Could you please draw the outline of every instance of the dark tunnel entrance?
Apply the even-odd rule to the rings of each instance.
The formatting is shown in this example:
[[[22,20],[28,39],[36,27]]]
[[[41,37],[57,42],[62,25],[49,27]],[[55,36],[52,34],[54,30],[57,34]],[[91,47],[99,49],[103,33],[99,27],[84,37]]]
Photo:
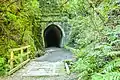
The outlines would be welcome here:
[[[62,33],[61,29],[56,25],[53,24],[49,26],[45,29],[44,34],[44,38],[45,46],[46,48],[51,47],[60,47],[61,42],[63,34]]]

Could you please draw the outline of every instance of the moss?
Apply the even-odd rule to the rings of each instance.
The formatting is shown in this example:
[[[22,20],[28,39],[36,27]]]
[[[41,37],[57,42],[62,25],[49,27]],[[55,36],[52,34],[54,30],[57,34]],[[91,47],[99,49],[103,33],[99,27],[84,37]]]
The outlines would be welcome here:
[[[4,68],[3,72],[5,72],[5,71],[8,67],[4,65],[9,64],[7,63],[10,56],[10,53],[7,51],[12,48],[17,48],[22,46],[31,45],[31,48],[32,56],[30,57],[34,58],[34,54],[36,50],[36,47],[39,47],[35,45],[38,43],[35,44],[35,38],[37,35],[38,34],[33,34],[32,28],[34,27],[35,29],[35,31],[37,31],[36,27],[38,27],[40,23],[41,22],[37,22],[37,20],[40,20],[40,14],[41,14],[39,6],[39,2],[37,0],[33,0],[29,1],[29,0],[24,1],[8,0],[2,0],[4,1],[0,1],[0,56],[5,58],[5,64],[1,66],[0,67],[1,68],[5,67]],[[40,45],[43,43],[39,42],[39,46]],[[42,29],[40,26],[40,33]],[[41,37],[36,37],[39,38]],[[1,72],[0,74],[2,74]]]

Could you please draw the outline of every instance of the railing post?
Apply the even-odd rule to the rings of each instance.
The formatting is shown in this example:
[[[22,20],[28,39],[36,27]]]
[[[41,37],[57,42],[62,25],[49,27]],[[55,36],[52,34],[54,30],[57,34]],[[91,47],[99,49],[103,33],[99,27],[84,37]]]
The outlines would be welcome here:
[[[8,75],[9,75],[15,72],[16,71],[21,68],[24,65],[30,61],[29,57],[30,57],[30,45],[19,48],[9,49],[9,52],[10,52],[10,61],[9,61],[9,64],[10,64],[10,71],[8,72]],[[20,60],[20,63],[15,66],[14,66],[14,61],[19,59]],[[16,57],[14,57],[14,51],[18,51],[20,53]],[[24,57],[27,57],[27,60],[24,61]],[[27,52],[24,52],[24,49],[26,49],[27,50]],[[19,56],[19,55],[21,55]],[[19,51],[20,51],[20,52]]]
[[[13,69],[14,63],[13,64],[14,59],[14,55],[13,51],[9,52],[11,53],[10,60],[10,69]]]
[[[29,46],[27,49],[27,53],[29,53]],[[27,59],[29,59],[29,54],[27,54]]]
[[[23,49],[21,49],[20,61],[22,64],[23,60]]]

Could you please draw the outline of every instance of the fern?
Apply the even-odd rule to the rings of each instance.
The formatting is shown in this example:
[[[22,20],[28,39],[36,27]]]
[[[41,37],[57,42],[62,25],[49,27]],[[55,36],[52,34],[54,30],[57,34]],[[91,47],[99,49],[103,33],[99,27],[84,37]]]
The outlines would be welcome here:
[[[109,56],[115,56],[113,57],[120,55],[120,51],[111,51],[113,52],[108,52],[104,55]]]
[[[105,65],[102,71],[102,73],[105,73],[114,71],[116,67],[119,68],[120,66],[120,58],[116,59],[112,61]],[[117,68],[117,70],[118,70],[118,69]]]
[[[89,76],[89,73],[86,71],[84,71],[78,75],[79,79],[77,80],[88,80]]]
[[[118,72],[112,72],[104,74],[96,73],[93,75],[92,74],[92,79],[90,80],[120,80],[120,73]]]

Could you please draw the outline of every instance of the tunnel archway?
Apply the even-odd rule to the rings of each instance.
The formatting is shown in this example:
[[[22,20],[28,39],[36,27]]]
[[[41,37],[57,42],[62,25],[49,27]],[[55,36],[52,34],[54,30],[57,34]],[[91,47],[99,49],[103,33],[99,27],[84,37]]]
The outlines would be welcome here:
[[[63,36],[62,31],[59,27],[60,26],[54,25],[56,24],[52,24],[48,26],[44,31],[44,36],[45,48],[52,47],[60,47],[60,46],[62,39]]]

